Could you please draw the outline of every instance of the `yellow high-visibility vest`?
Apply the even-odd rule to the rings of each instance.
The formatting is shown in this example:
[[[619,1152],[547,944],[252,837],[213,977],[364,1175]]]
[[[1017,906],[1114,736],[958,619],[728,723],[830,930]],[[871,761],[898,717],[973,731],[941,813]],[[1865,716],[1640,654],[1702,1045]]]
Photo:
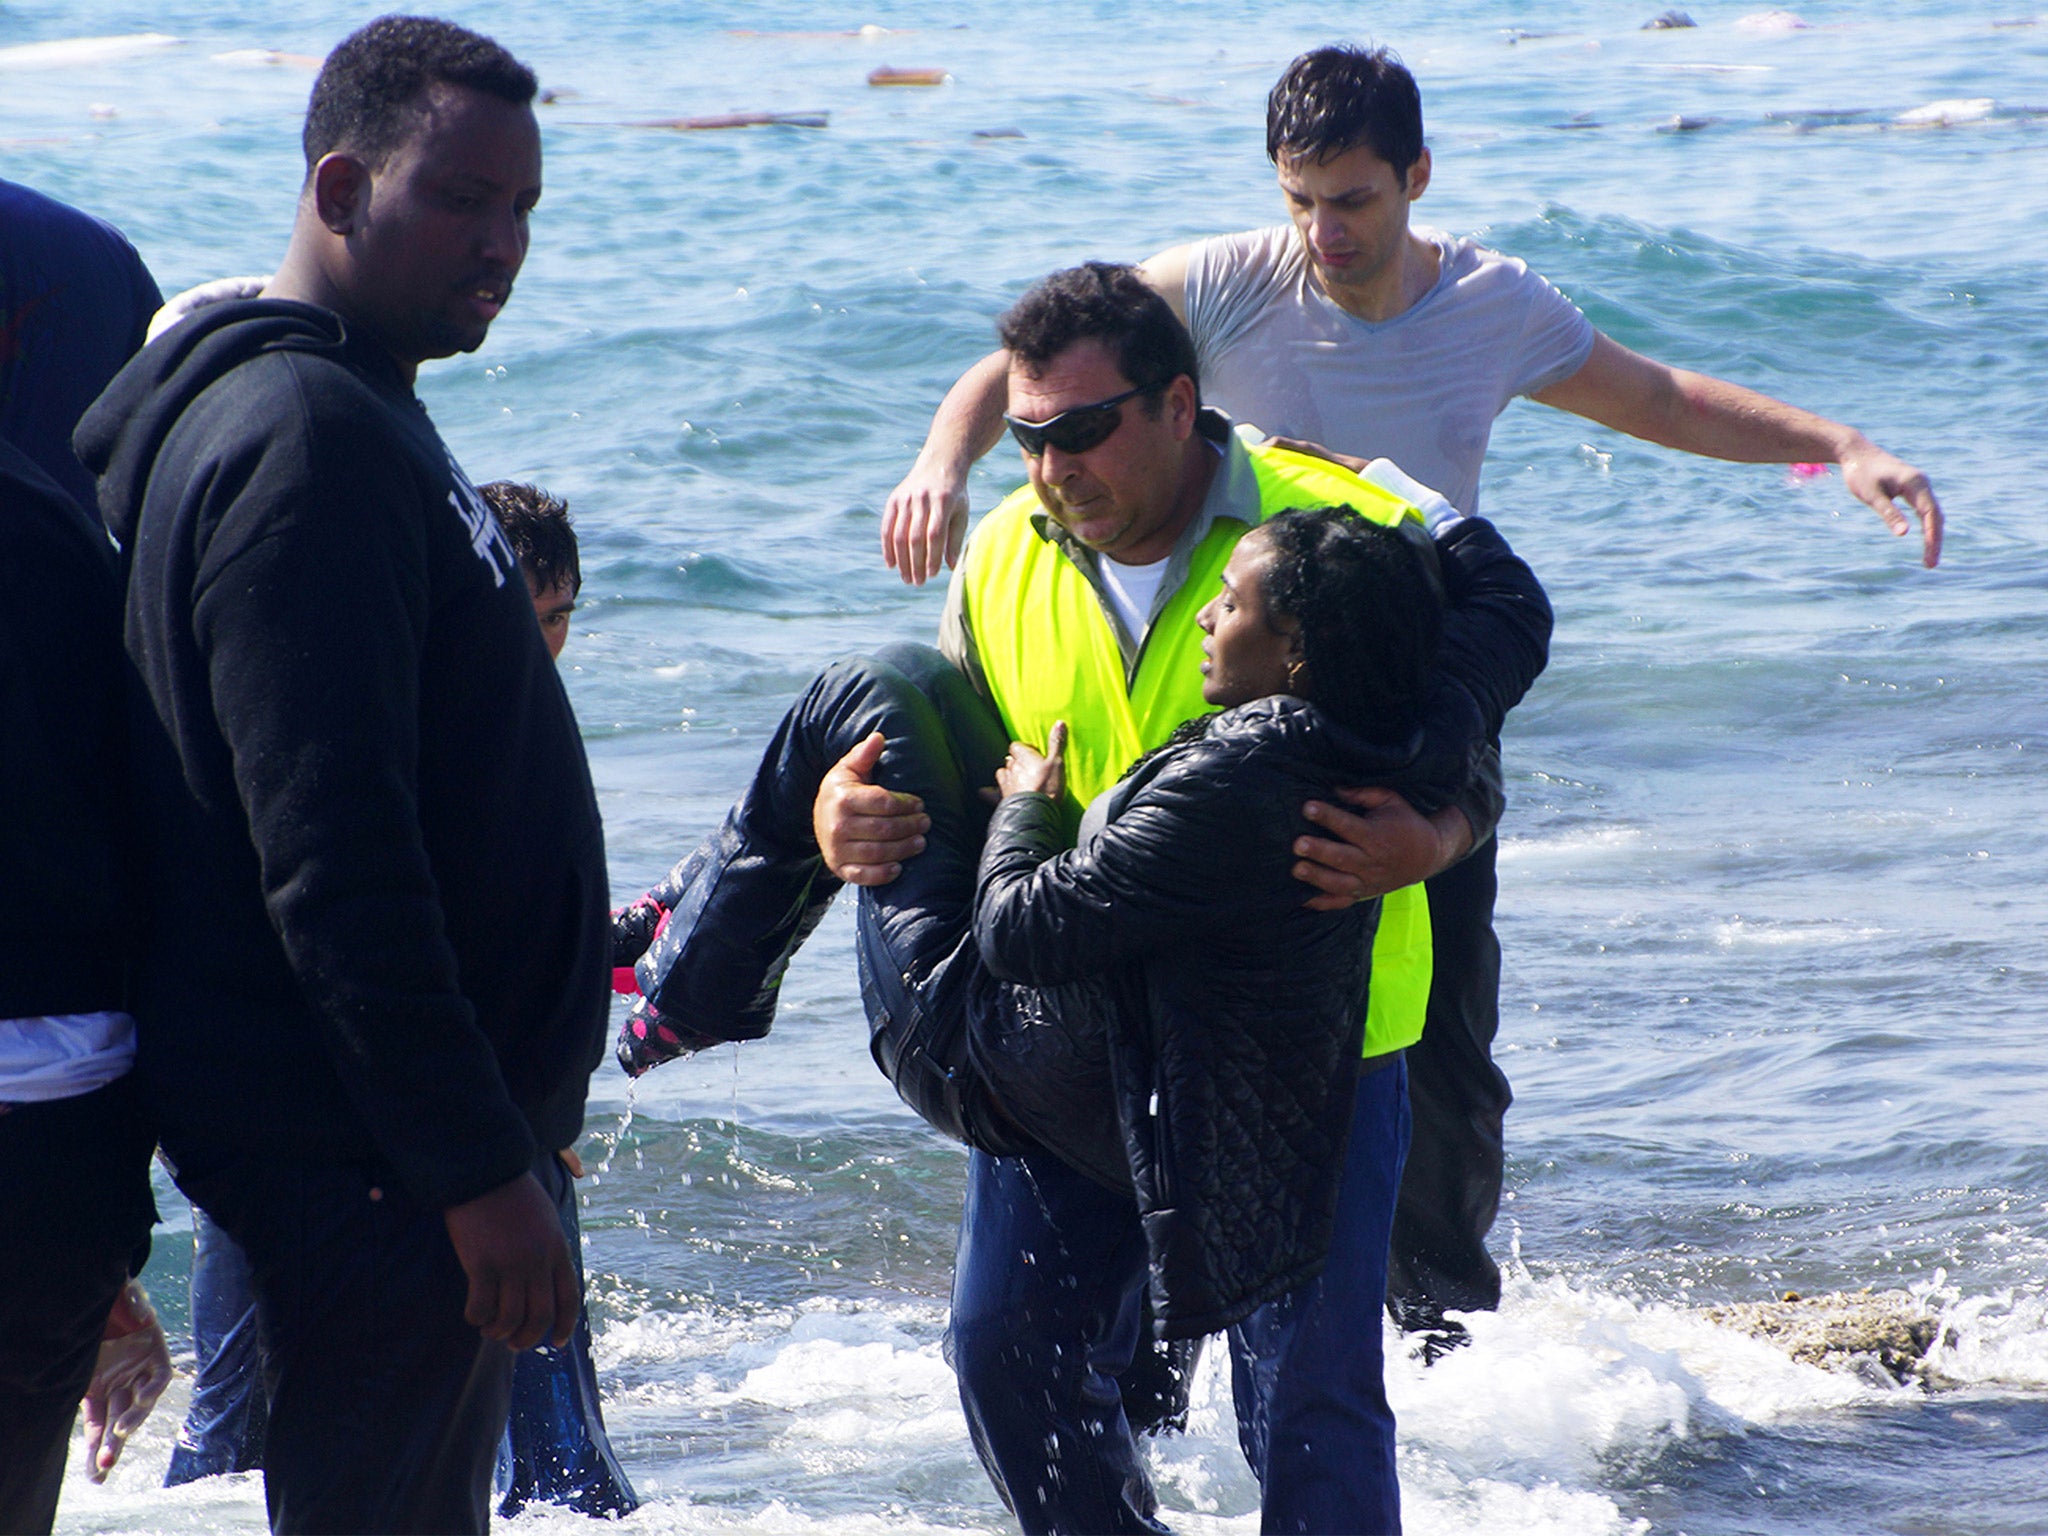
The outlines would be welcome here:
[[[1057,544],[1039,535],[1031,519],[1043,507],[1028,484],[989,512],[977,527],[959,568],[964,613],[993,702],[1013,738],[1042,747],[1055,720],[1069,722],[1065,793],[1080,807],[1114,784],[1139,756],[1162,743],[1179,724],[1212,708],[1201,697],[1199,611],[1217,591],[1229,553],[1248,527],[1234,518],[1218,517],[1195,550],[1187,577],[1153,619],[1128,678],[1120,645],[1096,590]],[[1385,896],[1375,943],[1363,1055],[1374,1056],[1413,1044],[1421,1036],[1432,970],[1431,930],[1425,890],[1418,884]],[[1385,526],[1422,516],[1411,503],[1327,461],[1266,445],[1247,449],[1257,479],[1259,519],[1295,508],[1342,504]]]

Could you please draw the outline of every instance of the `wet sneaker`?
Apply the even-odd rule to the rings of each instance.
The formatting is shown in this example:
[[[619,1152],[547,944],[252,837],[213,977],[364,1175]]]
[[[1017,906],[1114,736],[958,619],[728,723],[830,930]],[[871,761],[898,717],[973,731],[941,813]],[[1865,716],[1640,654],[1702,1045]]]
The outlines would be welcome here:
[[[1471,1343],[1471,1336],[1464,1326],[1452,1320],[1442,1319],[1428,1330],[1409,1334],[1408,1338],[1413,1341],[1410,1353],[1412,1358],[1418,1358],[1424,1366],[1430,1366],[1448,1354]]]

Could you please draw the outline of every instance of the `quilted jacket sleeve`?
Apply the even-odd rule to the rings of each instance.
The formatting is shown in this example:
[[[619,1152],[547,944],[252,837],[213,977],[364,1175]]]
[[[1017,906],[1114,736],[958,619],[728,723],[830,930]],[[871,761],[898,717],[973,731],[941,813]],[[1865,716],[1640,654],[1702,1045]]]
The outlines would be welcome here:
[[[1522,699],[1546,665],[1554,617],[1546,594],[1533,572],[1487,519],[1467,516],[1445,526],[1434,538],[1447,596],[1440,666],[1446,677],[1466,689],[1478,707],[1489,737],[1497,737],[1506,714]]]
[[[1276,770],[1263,749],[1224,765],[1206,745],[1180,754],[1086,848],[1062,850],[1062,825],[1058,806],[1043,794],[1006,797],[992,818],[980,866],[974,915],[978,946],[989,969],[1004,980],[1042,985],[1074,980],[1157,950],[1183,946],[1205,932],[1238,931],[1261,917],[1298,908],[1303,895],[1289,873],[1292,839],[1305,786],[1275,792]]]

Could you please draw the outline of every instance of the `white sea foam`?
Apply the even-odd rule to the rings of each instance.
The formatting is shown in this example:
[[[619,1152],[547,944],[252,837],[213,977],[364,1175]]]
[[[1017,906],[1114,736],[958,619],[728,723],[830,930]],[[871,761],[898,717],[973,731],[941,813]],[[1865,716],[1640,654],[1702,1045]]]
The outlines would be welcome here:
[[[651,1536],[827,1536],[932,1536],[1001,1532],[1009,1526],[1006,1518],[991,1517],[988,1521],[965,1524],[934,1523],[904,1504],[895,1504],[870,1514],[813,1517],[779,1499],[749,1510],[685,1498],[650,1502],[620,1522],[595,1528],[588,1517],[563,1509],[536,1504],[510,1520],[494,1522],[494,1528],[529,1536],[601,1536],[614,1530]]]
[[[1964,1385],[2033,1389],[2048,1388],[2048,1296],[2038,1291],[2018,1293],[2008,1290],[1987,1296],[1965,1296],[1947,1284],[1945,1273],[1938,1271],[1933,1281],[1912,1290],[1935,1311],[1942,1328],[1927,1361],[1938,1377]]]
[[[183,46],[183,39],[160,33],[145,33],[61,39],[0,48],[0,69],[63,69],[121,60],[155,52],[164,48]]]
[[[1646,840],[1643,830],[1631,827],[1604,826],[1596,829],[1547,837],[1505,837],[1500,840],[1497,857],[1500,863],[1534,864],[1581,856],[1631,852],[1643,846]]]
[[[1858,943],[1883,937],[1884,930],[1831,920],[1775,921],[1735,917],[1714,925],[1711,931],[1715,944],[1724,949],[1744,948],[1831,947]]]
[[[1400,1422],[1404,1512],[1416,1536],[1477,1536],[1507,1528],[1540,1536],[1619,1536],[1646,1531],[1602,1486],[1615,1468],[1644,1463],[1673,1441],[1713,1438],[1920,1392],[1793,1360],[1780,1347],[1682,1302],[1636,1301],[1568,1280],[1511,1274],[1499,1312],[1466,1316],[1472,1343],[1425,1367],[1398,1335],[1387,1333],[1388,1389]],[[650,1313],[608,1327],[596,1340],[602,1378],[640,1377],[606,1399],[616,1435],[684,1423],[769,1413],[771,1442],[747,1453],[785,1458],[808,1475],[876,1474],[877,1467],[972,1466],[966,1431],[937,1338],[944,1313],[934,1302],[891,1300],[872,1303],[822,1301],[792,1309]],[[262,1529],[261,1481],[251,1475],[163,1491],[159,1486],[188,1388],[181,1377],[106,1488],[68,1476],[60,1531],[254,1531]],[[1237,1450],[1226,1351],[1214,1341],[1196,1374],[1187,1433],[1154,1441],[1148,1448],[1170,1525],[1190,1536],[1246,1536],[1256,1528],[1257,1489]],[[2048,1296],[2032,1293],[1964,1296],[1939,1273],[1913,1291],[1943,1324],[1931,1363],[1942,1379],[1973,1387],[2048,1388]],[[742,1509],[716,1493],[719,1448],[702,1441],[682,1471],[656,1474],[654,1499],[623,1528],[652,1532],[912,1532],[1005,1529],[991,1495],[987,1523],[935,1524],[907,1505],[819,1518],[780,1498]],[[510,1521],[512,1531],[582,1531],[580,1516],[539,1508]],[[663,1479],[693,1490],[663,1496]]]

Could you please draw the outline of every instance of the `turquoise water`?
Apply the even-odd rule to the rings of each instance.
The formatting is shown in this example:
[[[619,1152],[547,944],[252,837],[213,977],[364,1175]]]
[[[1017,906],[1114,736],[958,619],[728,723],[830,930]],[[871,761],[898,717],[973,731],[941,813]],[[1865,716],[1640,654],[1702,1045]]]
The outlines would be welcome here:
[[[1420,74],[1438,171],[1422,212],[1531,261],[1622,342],[1848,419],[1929,472],[1953,520],[1943,567],[1930,574],[1832,479],[1684,459],[1525,403],[1502,417],[1486,472],[1486,507],[1550,584],[1560,621],[1551,670],[1510,723],[1501,928],[1508,955],[1501,1054],[1518,1092],[1498,1250],[1514,1259],[1507,1303],[1458,1357],[1392,1365],[1412,1532],[2036,1532],[2048,1529],[2041,1448],[2048,1435],[2048,900],[2039,891],[2048,614],[2038,546],[2048,440],[2048,29],[2022,10],[1811,5],[1803,31],[1745,24],[1745,5],[1690,4],[1696,31],[1641,33],[1657,6],[1465,4],[1376,6],[1368,19]],[[601,788],[618,895],[634,894],[717,817],[786,700],[825,656],[935,626],[939,592],[904,588],[874,557],[876,518],[946,384],[990,343],[992,316],[1044,269],[1279,218],[1260,143],[1263,92],[1293,53],[1358,27],[1357,8],[1313,4],[1007,7],[970,0],[862,13],[822,7],[453,6],[531,60],[563,98],[543,111],[549,182],[519,292],[482,352],[427,368],[421,393],[474,476],[534,476],[571,497],[588,584],[565,661]],[[594,1085],[586,1217],[609,1413],[653,1530],[906,1531],[1009,1528],[971,1456],[939,1350],[961,1160],[897,1108],[865,1057],[845,914],[835,914],[791,975],[776,1036],[627,1083],[608,1066]],[[51,61],[0,52],[0,170],[120,222],[167,288],[274,264],[289,226],[306,71],[216,56],[261,47],[317,56],[369,12],[319,4],[283,14],[93,1],[0,6],[0,47],[155,31],[182,43]],[[1917,1292],[1947,1320],[1943,1390],[1893,1389],[1811,1367],[1706,1315],[1716,1303],[1860,1288]],[[161,1413],[108,1489],[66,1488],[65,1530],[258,1529],[262,1501],[248,1480],[158,1494],[174,1411]],[[1205,1375],[1191,1432],[1155,1452],[1171,1523],[1194,1532],[1254,1530],[1256,1493],[1233,1448],[1225,1385]],[[827,111],[829,128],[681,134],[634,123],[735,110]],[[148,1278],[174,1315],[190,1238],[174,1216]],[[951,70],[938,90],[870,90],[879,64]],[[977,472],[977,507],[1022,478],[1002,453]],[[543,1511],[513,1528],[582,1529]]]

